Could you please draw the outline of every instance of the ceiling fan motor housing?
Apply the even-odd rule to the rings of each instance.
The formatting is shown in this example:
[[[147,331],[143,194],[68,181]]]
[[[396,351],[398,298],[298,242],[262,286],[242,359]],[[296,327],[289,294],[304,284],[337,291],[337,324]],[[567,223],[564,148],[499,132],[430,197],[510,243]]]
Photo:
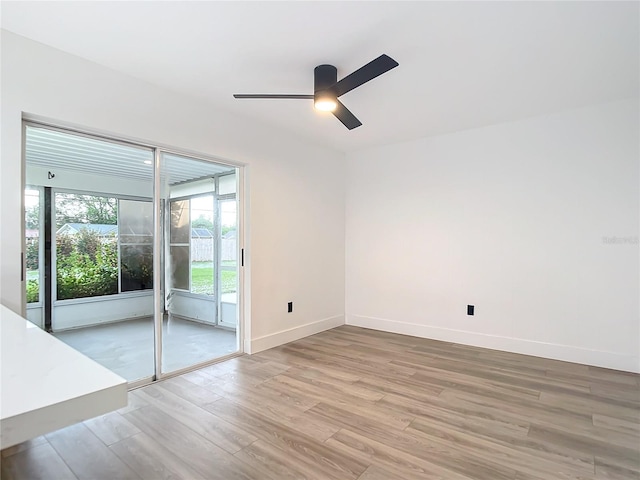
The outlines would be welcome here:
[[[335,92],[332,92],[331,88],[337,83],[337,68],[332,65],[327,65],[325,64],[315,67],[314,72],[314,96],[317,98],[319,94],[326,92],[331,92],[331,97],[336,98]]]

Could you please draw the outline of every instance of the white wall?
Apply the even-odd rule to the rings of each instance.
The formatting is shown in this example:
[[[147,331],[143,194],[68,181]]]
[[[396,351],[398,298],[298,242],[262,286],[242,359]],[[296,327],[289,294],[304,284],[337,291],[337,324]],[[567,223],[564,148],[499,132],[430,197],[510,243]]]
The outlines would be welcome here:
[[[349,324],[474,345],[632,371],[640,372],[639,267],[639,148],[638,99],[607,104],[348,154],[346,225],[346,315]],[[475,304],[476,316],[466,316],[466,304]]]
[[[153,316],[153,295],[151,291],[132,294],[124,294],[78,299],[54,302],[54,306],[52,310],[52,331],[57,332],[69,329],[98,325],[132,319]]]
[[[247,290],[251,298],[249,348],[261,348],[344,322],[344,205],[343,154],[315,145],[266,125],[219,110],[199,100],[177,94],[4,31],[2,35],[1,115],[2,119],[0,236],[2,241],[0,264],[0,300],[13,310],[19,313],[23,291],[20,275],[22,179],[21,150],[21,119],[23,113],[52,119],[100,133],[174,147],[247,164],[249,230],[245,238],[246,258],[250,263]],[[287,301],[294,301],[294,313],[286,313]]]

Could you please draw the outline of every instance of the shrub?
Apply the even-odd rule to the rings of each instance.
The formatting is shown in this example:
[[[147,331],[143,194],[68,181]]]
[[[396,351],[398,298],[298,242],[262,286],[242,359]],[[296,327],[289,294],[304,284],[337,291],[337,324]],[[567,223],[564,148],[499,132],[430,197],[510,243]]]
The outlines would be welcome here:
[[[25,258],[26,262],[26,268],[29,270],[37,270],[39,265],[39,239],[32,239],[27,241]]]
[[[75,243],[73,237],[65,234],[61,234],[56,237],[56,253],[58,259],[62,259],[71,254],[75,249]]]
[[[56,274],[57,286],[57,299],[61,300],[118,294],[118,244],[115,238],[103,239],[97,233],[88,229],[82,229],[77,235],[58,235],[56,248],[57,254]],[[136,255],[123,256],[122,275],[122,291],[128,291],[149,288],[153,288],[152,261],[152,249],[137,251]],[[38,287],[31,287],[36,293]]]
[[[118,290],[117,247],[116,241],[108,241],[103,243],[98,240],[98,245],[92,244],[92,236],[88,235],[84,237],[79,237],[77,242],[71,237],[72,252],[64,256],[58,254],[57,265],[57,299],[59,300],[116,294]],[[80,251],[79,242],[83,238],[82,251]],[[67,239],[63,245],[67,247]]]
[[[26,299],[27,303],[34,303],[39,301],[39,284],[38,280],[28,280],[26,287]]]
[[[77,251],[82,254],[87,254],[92,261],[96,261],[97,252],[101,249],[101,241],[97,232],[83,227],[74,238]]]

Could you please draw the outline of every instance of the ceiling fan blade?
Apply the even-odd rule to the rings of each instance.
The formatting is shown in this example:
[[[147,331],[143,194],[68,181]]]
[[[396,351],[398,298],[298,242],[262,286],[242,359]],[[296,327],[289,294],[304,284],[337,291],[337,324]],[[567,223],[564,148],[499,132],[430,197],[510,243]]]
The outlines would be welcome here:
[[[358,127],[362,125],[362,124],[353,113],[346,108],[340,101],[336,99],[337,108],[332,113],[350,130]]]
[[[287,94],[234,94],[233,97],[239,99],[313,99],[315,95],[309,95]]]
[[[388,56],[384,54],[337,82],[333,88],[338,97],[352,90],[398,66],[400,64]]]

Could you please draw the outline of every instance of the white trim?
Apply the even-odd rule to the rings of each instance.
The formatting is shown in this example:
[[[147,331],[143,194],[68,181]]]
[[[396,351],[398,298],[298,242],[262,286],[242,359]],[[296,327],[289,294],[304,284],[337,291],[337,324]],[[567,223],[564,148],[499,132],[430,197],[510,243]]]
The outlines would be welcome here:
[[[245,352],[253,354],[291,342],[327,330],[344,325],[344,315],[338,315],[336,316],[327,318],[295,327],[272,334],[245,341]]]
[[[436,340],[480,347],[527,355],[631,372],[640,373],[640,357],[613,352],[587,349],[579,347],[508,337],[416,324],[359,315],[349,315],[346,320],[346,324],[354,326]]]

